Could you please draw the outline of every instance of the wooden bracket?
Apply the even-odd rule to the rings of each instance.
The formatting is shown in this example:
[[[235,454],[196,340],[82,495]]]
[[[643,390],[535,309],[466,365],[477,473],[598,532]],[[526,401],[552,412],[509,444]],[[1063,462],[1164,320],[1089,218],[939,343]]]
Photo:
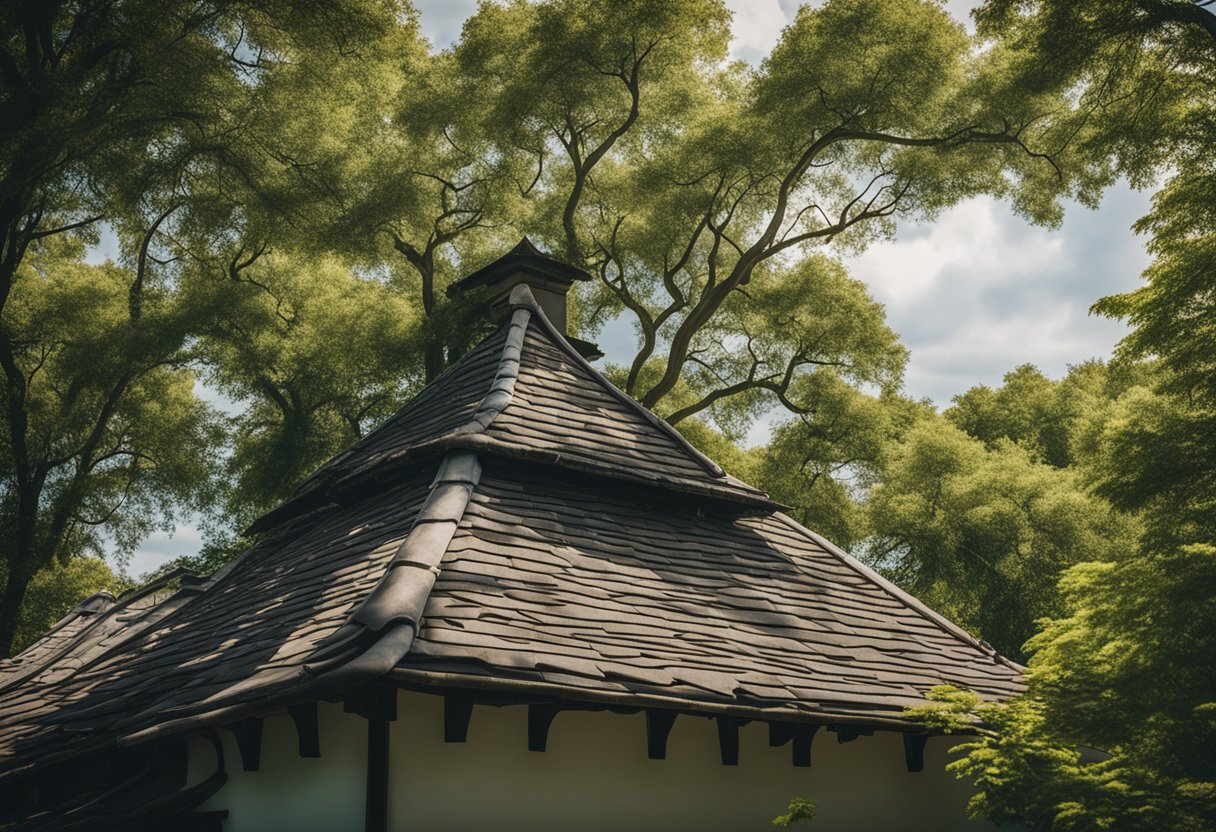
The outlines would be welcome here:
[[[387,832],[387,823],[389,778],[389,722],[385,720],[368,719],[367,724],[368,728],[365,815],[365,832]]]
[[[319,744],[319,733],[316,701],[315,702],[288,705],[288,711],[297,729],[300,757],[316,758],[321,756]]]
[[[392,687],[369,685],[357,691],[344,702],[344,710],[362,715],[367,721],[368,734],[367,747],[368,751],[365,811],[365,832],[385,832],[387,825],[389,774],[389,724],[397,719],[397,689]]]
[[[534,703],[528,705],[528,747],[530,751],[542,752],[546,750],[547,744],[547,737],[552,721],[561,709],[559,705],[551,703]]]
[[[929,734],[922,734],[903,733],[903,738],[906,766],[908,772],[921,772],[924,768],[924,750]]]
[[[797,728],[793,738],[792,753],[792,759],[794,767],[810,767],[812,742],[820,726],[815,724],[800,724]]]
[[[473,694],[468,692],[447,692],[444,696],[444,741],[450,743],[462,743],[467,741],[467,735],[475,700]]]
[[[247,718],[229,726],[235,738],[241,758],[243,770],[249,772],[259,771],[260,757],[262,743],[262,720],[258,718]]]
[[[715,716],[717,726],[721,759],[723,765],[733,766],[738,765],[739,755],[739,728],[743,721],[737,717],[727,716]]]
[[[661,760],[666,758],[666,750],[668,737],[678,713],[671,710],[646,709],[646,716],[648,758]]]
[[[829,728],[837,734],[837,742],[841,744],[853,741],[861,736],[870,736],[874,733],[872,728],[866,728],[850,725],[836,725]]]
[[[799,726],[795,723],[777,722],[769,722],[769,745],[772,747],[779,747],[791,741],[795,736]]]

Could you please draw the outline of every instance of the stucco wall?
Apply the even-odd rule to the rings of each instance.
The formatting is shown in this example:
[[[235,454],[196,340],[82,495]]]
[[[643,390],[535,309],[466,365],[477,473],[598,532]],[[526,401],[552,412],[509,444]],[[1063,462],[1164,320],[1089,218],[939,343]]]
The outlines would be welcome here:
[[[926,749],[925,772],[907,773],[900,736],[882,732],[844,744],[823,730],[815,739],[811,769],[792,767],[789,746],[769,748],[766,725],[754,722],[740,729],[740,765],[721,766],[715,724],[706,718],[678,717],[669,738],[667,760],[648,760],[644,716],[591,712],[562,712],[552,724],[546,753],[528,752],[526,707],[475,707],[466,744],[444,744],[441,697],[404,692],[399,695],[399,715],[390,732],[390,828],[404,832],[519,832],[625,830],[680,832],[772,830],[771,821],[795,795],[815,799],[818,816],[807,830],[932,832],[993,827],[965,821],[966,786],[944,772],[948,739],[931,739]],[[293,725],[285,715],[266,720],[261,772],[242,772],[234,741],[226,737],[231,781],[204,807],[229,809],[228,831],[362,829],[366,732],[363,719],[343,713],[338,705],[321,705],[321,759],[299,759]],[[192,757],[192,777],[204,776],[213,754],[201,743]]]
[[[236,742],[228,731],[221,731],[229,782],[200,808],[205,810],[225,809],[230,812],[224,828],[230,832],[261,832],[265,830],[356,832],[363,830],[367,731],[365,722],[359,717],[344,713],[341,705],[321,703],[317,709],[321,758],[303,758],[298,755],[298,739],[292,719],[285,713],[264,719],[260,771],[243,772]],[[209,741],[191,740],[187,781],[195,783],[214,771],[215,754]]]

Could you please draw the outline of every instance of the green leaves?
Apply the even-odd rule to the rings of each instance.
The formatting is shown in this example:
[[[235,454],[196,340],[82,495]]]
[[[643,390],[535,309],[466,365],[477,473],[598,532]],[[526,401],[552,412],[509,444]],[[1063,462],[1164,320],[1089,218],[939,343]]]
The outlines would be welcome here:
[[[785,829],[804,821],[808,822],[814,819],[815,813],[815,803],[807,798],[792,798],[786,812],[774,819],[773,825],[778,828]]]
[[[961,757],[950,766],[979,787],[970,810],[994,821],[1047,830],[1111,829],[1115,830],[1206,829],[1216,817],[1216,725],[1213,721],[1216,672],[1210,659],[1216,646],[1216,619],[1210,600],[1216,589],[1216,547],[1198,545],[1146,553],[1130,552],[1109,562],[1080,564],[1067,571],[1061,585],[1067,612],[1032,638],[1028,694],[1007,704],[983,704],[964,692],[934,689],[929,703],[910,712],[934,729],[959,730],[975,717],[985,726],[979,738],[958,748]]]
[[[772,120],[772,126],[800,144],[809,136],[819,135],[843,123],[860,130],[910,135],[920,132],[949,132],[943,108],[960,78],[969,44],[964,30],[939,4],[919,0],[827,2],[821,9],[803,5],[764,64],[755,85],[757,111]]]
[[[1116,555],[1135,534],[1136,525],[1114,513],[1103,501],[1087,494],[1077,473],[1035,462],[1025,450],[1007,441],[989,449],[939,418],[928,418],[911,428],[891,455],[880,482],[870,495],[868,512],[874,537],[867,558],[904,587],[936,609],[991,642],[1003,655],[1023,657],[1022,644],[1034,633],[1036,620],[1062,610],[1054,585],[1066,567],[1085,560]]]
[[[200,356],[210,368],[210,378],[222,392],[246,406],[231,423],[232,453],[225,464],[232,480],[225,497],[231,522],[240,529],[288,495],[307,474],[395,411],[422,375],[420,315],[414,303],[390,286],[355,274],[349,266],[333,258],[308,262],[293,257],[272,255],[252,266],[241,282],[225,288],[226,303],[200,347]]]

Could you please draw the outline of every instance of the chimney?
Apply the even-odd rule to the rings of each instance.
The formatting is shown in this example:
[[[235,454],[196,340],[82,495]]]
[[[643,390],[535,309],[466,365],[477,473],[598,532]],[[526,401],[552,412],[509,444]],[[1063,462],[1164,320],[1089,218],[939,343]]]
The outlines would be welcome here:
[[[489,313],[492,319],[499,320],[508,315],[511,290],[519,284],[526,284],[550,322],[587,359],[603,355],[595,345],[569,336],[567,328],[567,294],[574,281],[588,281],[592,277],[587,272],[542,253],[525,236],[511,251],[448,287],[447,292],[450,297],[483,285],[489,289]]]

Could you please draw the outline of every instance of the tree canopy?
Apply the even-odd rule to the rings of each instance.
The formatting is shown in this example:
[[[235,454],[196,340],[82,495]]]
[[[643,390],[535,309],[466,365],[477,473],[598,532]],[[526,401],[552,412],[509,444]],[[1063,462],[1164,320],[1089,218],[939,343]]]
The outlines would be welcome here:
[[[988,0],[975,11],[975,35],[930,0],[834,0],[802,7],[758,66],[729,60],[732,17],[720,0],[482,2],[449,48],[428,44],[405,0],[86,0],[70,3],[23,1],[0,9],[0,336],[4,412],[0,443],[0,657],[33,638],[90,591],[125,585],[113,569],[152,530],[198,511],[211,539],[192,564],[212,567],[242,545],[246,524],[290,494],[311,469],[379,423],[468,349],[486,329],[475,297],[447,297],[447,286],[526,235],[595,278],[571,300],[574,335],[632,326],[634,348],[604,369],[617,384],[739,475],[1000,650],[1030,663],[1028,695],[1005,705],[983,705],[964,692],[940,692],[923,717],[947,727],[976,712],[986,724],[956,767],[977,779],[976,812],[1036,829],[1206,829],[1216,811],[1211,599],[1216,531],[1216,154],[1216,18],[1206,4],[1175,0]],[[1094,310],[1132,325],[1116,353],[1051,379],[1029,364],[958,395],[942,413],[902,391],[908,353],[865,285],[847,274],[844,257],[977,194],[1006,200],[1030,222],[1057,223],[1068,198],[1091,206],[1118,177],[1157,191],[1151,212],[1137,224],[1154,257],[1142,289],[1097,301]]]
[[[1018,55],[1016,84],[1070,90],[1078,102],[1077,161],[1148,184],[1165,179],[1149,214],[1136,227],[1151,236],[1152,263],[1139,290],[1098,301],[1095,312],[1125,318],[1133,327],[1117,351],[1125,367],[1139,363],[1138,378],[1125,385],[1078,434],[1074,411],[1032,374],[1020,371],[1006,388],[1021,387],[1021,406],[1002,413],[1001,391],[973,391],[960,399],[953,415],[957,422],[997,440],[1028,436],[1048,459],[1081,470],[1092,495],[1135,517],[1143,532],[1106,558],[1071,566],[1060,583],[1062,612],[1046,620],[1029,643],[1028,693],[1011,703],[983,705],[962,691],[938,691],[921,715],[932,724],[949,727],[959,714],[976,714],[989,726],[953,766],[980,786],[971,808],[978,814],[1031,829],[1201,830],[1216,824],[1216,680],[1213,660],[1216,479],[1212,476],[1216,410],[1213,398],[1212,235],[1213,91],[1216,87],[1216,18],[1204,3],[1137,1],[1108,3],[990,0],[976,13],[981,33],[1007,43]],[[1051,434],[1026,425],[1025,416],[1040,407],[1058,412]]]

